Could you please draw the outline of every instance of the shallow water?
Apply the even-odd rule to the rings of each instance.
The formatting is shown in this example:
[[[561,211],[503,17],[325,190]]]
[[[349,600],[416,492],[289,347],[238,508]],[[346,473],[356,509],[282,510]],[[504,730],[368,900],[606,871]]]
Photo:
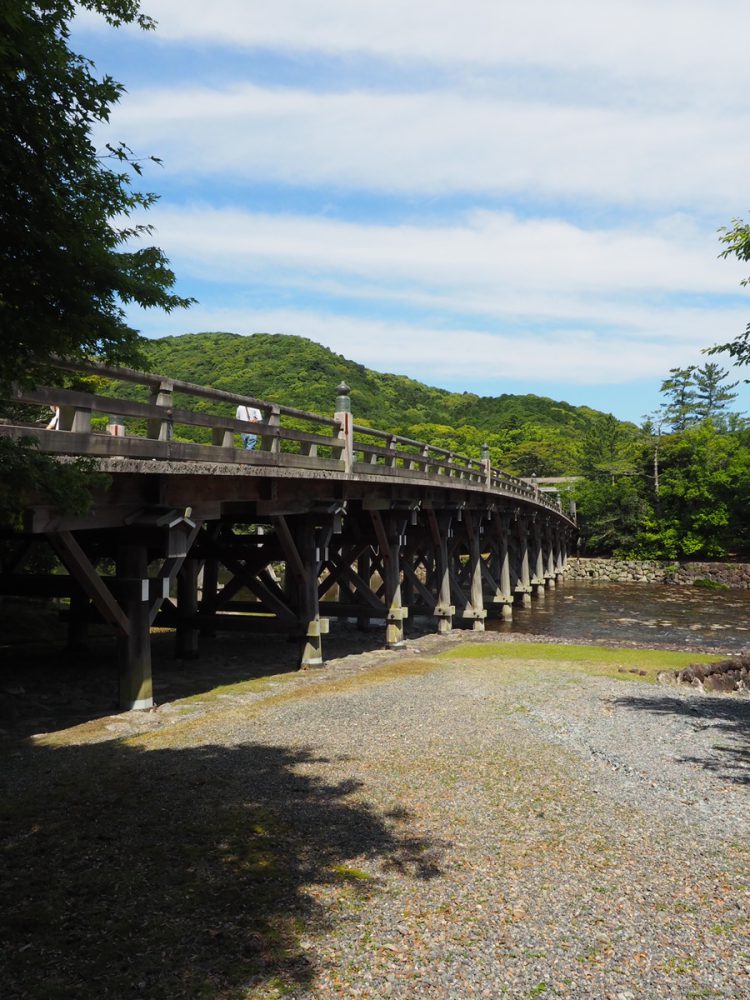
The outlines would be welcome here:
[[[709,647],[731,651],[750,650],[750,590],[709,591],[693,587],[641,584],[623,584],[577,581],[569,581],[553,590],[545,591],[545,601],[533,601],[531,608],[514,607],[512,624],[488,619],[487,630],[511,633],[544,634],[571,641],[582,639],[607,641],[613,640],[658,646],[683,646],[687,649]]]

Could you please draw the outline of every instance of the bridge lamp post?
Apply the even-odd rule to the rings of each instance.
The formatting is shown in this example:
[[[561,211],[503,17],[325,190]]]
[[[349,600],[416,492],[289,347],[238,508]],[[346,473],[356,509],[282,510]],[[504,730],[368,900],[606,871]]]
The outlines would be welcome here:
[[[350,388],[343,380],[337,388],[337,392],[334,417],[340,424],[339,437],[343,445],[341,456],[346,473],[352,473],[354,461],[353,448],[353,422],[351,410]]]

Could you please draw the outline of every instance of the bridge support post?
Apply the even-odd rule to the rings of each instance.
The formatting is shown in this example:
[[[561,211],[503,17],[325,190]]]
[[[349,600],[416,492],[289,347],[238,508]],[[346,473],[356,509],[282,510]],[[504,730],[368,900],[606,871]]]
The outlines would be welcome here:
[[[299,667],[305,669],[323,665],[322,637],[324,626],[319,614],[319,593],[318,586],[320,562],[316,536],[316,529],[313,521],[302,521],[298,537],[297,546],[302,566],[302,575],[299,581],[299,615],[302,629]]]
[[[434,615],[437,619],[438,634],[447,634],[452,630],[455,608],[451,603],[450,568],[448,545],[451,529],[451,514],[443,514],[439,516],[432,510],[426,511],[432,543],[437,599],[434,611]]]
[[[117,558],[117,575],[128,580],[139,579],[142,585],[140,594],[130,589],[122,607],[128,620],[129,630],[127,634],[118,638],[120,708],[124,710],[152,708],[153,704],[149,613],[150,615],[147,550],[144,543],[134,542],[130,544],[121,544]]]
[[[186,557],[177,576],[177,608],[178,618],[176,634],[176,656],[181,659],[189,660],[198,658],[198,645],[199,631],[195,624],[195,619],[198,609],[198,573],[200,565],[199,561],[194,558]]]
[[[559,528],[556,528],[554,532],[555,562],[555,568],[556,580],[559,584],[563,581],[566,561],[567,549],[567,533]]]
[[[498,540],[499,586],[503,599],[501,610],[501,615],[504,620],[512,620],[512,614],[513,594],[511,586],[509,542],[508,535],[508,520],[506,516],[501,516],[498,520]]]
[[[543,538],[541,526],[535,517],[532,532],[533,544],[531,556],[531,563],[532,575],[531,579],[532,593],[537,600],[544,601],[545,597],[545,571]]]
[[[555,530],[548,524],[546,533],[547,551],[546,555],[545,578],[546,585],[551,589],[555,588],[557,581],[557,572],[556,568],[557,556],[557,539]]]
[[[531,590],[529,561],[528,526],[524,518],[519,517],[517,524],[518,568],[518,581],[515,588],[515,599],[517,604],[528,607],[531,603]]]
[[[472,619],[472,630],[482,633],[485,629],[484,619],[487,613],[484,608],[482,576],[481,541],[481,516],[474,517],[473,513],[467,510],[464,514],[469,542],[470,594],[471,610],[468,614]],[[467,617],[467,611],[463,613]]]
[[[404,618],[407,611],[402,605],[401,584],[400,550],[402,541],[400,518],[392,513],[387,520],[387,537],[380,541],[383,560],[386,615],[386,648],[399,649],[404,647]]]

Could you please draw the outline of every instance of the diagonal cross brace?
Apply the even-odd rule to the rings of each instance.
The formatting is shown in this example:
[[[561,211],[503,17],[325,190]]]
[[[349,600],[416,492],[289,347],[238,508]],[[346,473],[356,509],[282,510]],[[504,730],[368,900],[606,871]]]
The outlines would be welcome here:
[[[437,604],[437,598],[422,582],[412,566],[405,563],[402,567],[405,576],[408,577],[412,584],[420,595],[427,606],[432,612]]]
[[[49,534],[48,539],[52,547],[69,573],[78,583],[108,623],[114,627],[120,634],[128,636],[131,632],[130,621],[113,594],[102,580],[87,555],[70,531],[63,531]]]

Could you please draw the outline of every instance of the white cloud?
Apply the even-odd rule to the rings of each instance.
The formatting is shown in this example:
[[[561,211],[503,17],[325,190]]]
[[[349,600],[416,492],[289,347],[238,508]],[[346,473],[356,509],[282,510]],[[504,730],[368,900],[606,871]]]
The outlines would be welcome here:
[[[736,335],[745,326],[747,309],[734,295],[736,274],[729,263],[713,260],[713,237],[678,219],[668,219],[650,232],[614,230],[587,231],[557,220],[521,220],[507,214],[479,212],[452,226],[378,226],[292,216],[282,217],[206,209],[156,211],[157,237],[188,287],[191,279],[221,282],[229,307],[200,306],[191,313],[162,320],[144,316],[143,327],[148,334],[216,328],[247,333],[260,330],[301,334],[371,366],[415,374],[429,381],[495,379],[622,384],[649,377],[657,383],[671,366],[699,361],[701,348]],[[276,291],[281,302],[324,301],[327,305],[265,310],[241,305],[253,286]],[[687,291],[701,304],[692,307],[683,299]],[[394,320],[382,319],[385,310],[394,313]]]
[[[203,207],[157,208],[150,213],[160,244],[193,275],[238,282],[276,275],[283,281],[304,277],[316,282],[331,281],[379,294],[384,285],[395,294],[445,293],[462,300],[464,310],[480,311],[507,295],[523,297],[524,311],[534,311],[535,302],[551,296],[603,300],[635,294],[733,294],[743,267],[717,258],[716,235],[685,220],[668,220],[645,229],[588,229],[555,219],[520,219],[508,213],[477,211],[454,223],[381,225],[298,215],[276,215]]]
[[[149,0],[145,7],[159,22],[158,37],[164,41],[340,55],[360,54],[401,61],[467,65],[475,69],[503,66],[540,67],[579,74],[593,73],[620,81],[638,78],[662,85],[680,75],[689,88],[721,88],[742,102],[750,76],[745,50],[750,23],[747,4],[739,0],[575,0],[556,5],[547,0],[525,0],[524,4],[500,0],[334,0],[262,0],[215,0],[210,5],[200,0]],[[97,23],[93,15],[83,15],[85,24]]]
[[[700,343],[681,344],[679,358],[674,344],[648,338],[643,332],[602,337],[591,330],[550,329],[540,335],[512,329],[506,333],[493,333],[471,327],[451,328],[368,319],[353,315],[291,309],[205,308],[198,306],[187,314],[143,318],[142,331],[150,336],[219,329],[242,334],[261,332],[292,334],[307,337],[341,354],[376,369],[410,375],[431,384],[464,384],[497,382],[497,392],[506,391],[510,382],[525,386],[524,391],[532,391],[541,382],[585,386],[604,385],[623,386],[643,378],[657,383],[673,365],[701,362]]]
[[[466,193],[476,196],[530,195],[538,199],[574,199],[617,204],[669,205],[717,212],[720,218],[745,204],[750,153],[750,113],[689,110],[661,112],[621,108],[571,107],[547,103],[504,100],[435,91],[420,93],[318,93],[237,83],[221,90],[198,87],[137,91],[127,96],[113,116],[112,129],[139,150],[158,151],[170,175],[229,176],[242,180],[366,190],[421,196]]]

